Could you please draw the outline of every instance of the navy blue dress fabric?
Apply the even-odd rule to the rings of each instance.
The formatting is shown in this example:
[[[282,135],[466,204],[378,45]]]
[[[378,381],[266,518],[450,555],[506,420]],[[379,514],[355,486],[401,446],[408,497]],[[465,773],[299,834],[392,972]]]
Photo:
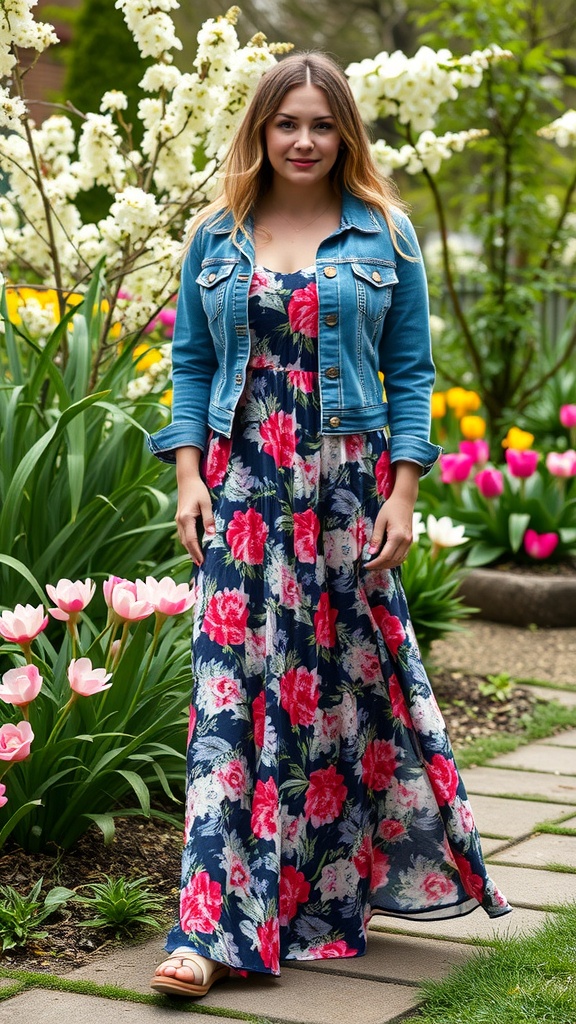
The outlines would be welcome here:
[[[281,960],[356,956],[365,953],[368,921],[376,913],[423,920],[454,917],[481,906],[492,917],[511,909],[486,872],[477,830],[441,715],[419,655],[398,570],[367,571],[364,567],[375,517],[394,484],[384,431],[344,436],[322,436],[317,357],[318,300],[313,267],[291,275],[256,269],[250,291],[251,354],[245,390],[230,439],[212,434],[201,468],[213,501],[216,535],[204,541],[205,561],[196,574],[197,599],[193,635],[193,692],[187,766],[187,796],[179,923],[168,935],[167,950],[181,945],[240,970],[278,974]]]

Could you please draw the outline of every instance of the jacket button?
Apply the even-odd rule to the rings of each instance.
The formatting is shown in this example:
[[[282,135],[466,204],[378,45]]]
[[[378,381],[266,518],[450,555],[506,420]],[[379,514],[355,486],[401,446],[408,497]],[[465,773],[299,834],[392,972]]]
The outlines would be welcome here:
[[[330,366],[325,372],[325,376],[330,379],[338,379],[339,375],[339,369],[335,366]]]
[[[235,376],[235,381],[236,385],[241,385],[242,383],[242,374],[238,372]]]
[[[382,281],[381,273],[380,275],[379,271],[376,270],[372,272],[371,276],[374,281],[378,283]]]
[[[327,266],[324,270],[324,276],[328,278],[333,278],[337,276],[337,271],[336,267],[332,266]]]
[[[337,416],[332,416],[329,420],[329,425],[332,427],[336,428],[340,425],[341,419]]]
[[[213,273],[213,272],[209,274],[207,279],[210,284],[216,280],[216,273]]]
[[[332,314],[327,314],[324,318],[324,322],[328,327],[336,326],[338,322],[338,315],[334,313]]]

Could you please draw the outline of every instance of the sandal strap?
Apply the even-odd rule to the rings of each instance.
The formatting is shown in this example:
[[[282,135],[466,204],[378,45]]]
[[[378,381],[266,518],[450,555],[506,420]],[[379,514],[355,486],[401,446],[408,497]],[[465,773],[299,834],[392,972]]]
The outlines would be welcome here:
[[[194,984],[198,984],[205,985],[213,972],[219,965],[214,962],[214,967],[207,966],[203,963],[206,959],[199,954],[192,952],[178,952],[174,951],[162,962],[164,963],[173,960],[179,960],[181,966],[190,967],[185,961],[190,961],[195,974],[196,975],[195,969],[199,970],[201,975],[201,979],[198,983],[195,976]]]

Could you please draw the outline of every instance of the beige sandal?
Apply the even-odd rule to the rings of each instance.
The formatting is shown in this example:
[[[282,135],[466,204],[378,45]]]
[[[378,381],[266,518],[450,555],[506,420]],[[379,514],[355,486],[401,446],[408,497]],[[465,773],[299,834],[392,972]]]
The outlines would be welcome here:
[[[206,995],[214,983],[230,976],[230,968],[226,965],[217,963],[192,952],[174,951],[159,966],[174,961],[174,967],[188,967],[192,970],[196,969],[200,971],[202,978],[202,982],[189,981],[166,975],[156,974],[150,982],[151,988],[158,992],[170,995],[176,995],[198,997]]]

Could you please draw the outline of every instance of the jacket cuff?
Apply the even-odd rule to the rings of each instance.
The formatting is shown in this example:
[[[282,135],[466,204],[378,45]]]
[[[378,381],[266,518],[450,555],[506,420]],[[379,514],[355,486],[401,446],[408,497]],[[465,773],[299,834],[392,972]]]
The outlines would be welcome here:
[[[207,429],[192,422],[183,421],[172,423],[151,435],[147,435],[147,443],[151,452],[163,462],[175,464],[176,460],[176,448],[194,446],[204,451],[207,437]]]
[[[442,447],[412,435],[399,434],[391,436],[389,440],[391,463],[401,460],[414,462],[422,467],[421,476],[427,475],[443,451]]]

